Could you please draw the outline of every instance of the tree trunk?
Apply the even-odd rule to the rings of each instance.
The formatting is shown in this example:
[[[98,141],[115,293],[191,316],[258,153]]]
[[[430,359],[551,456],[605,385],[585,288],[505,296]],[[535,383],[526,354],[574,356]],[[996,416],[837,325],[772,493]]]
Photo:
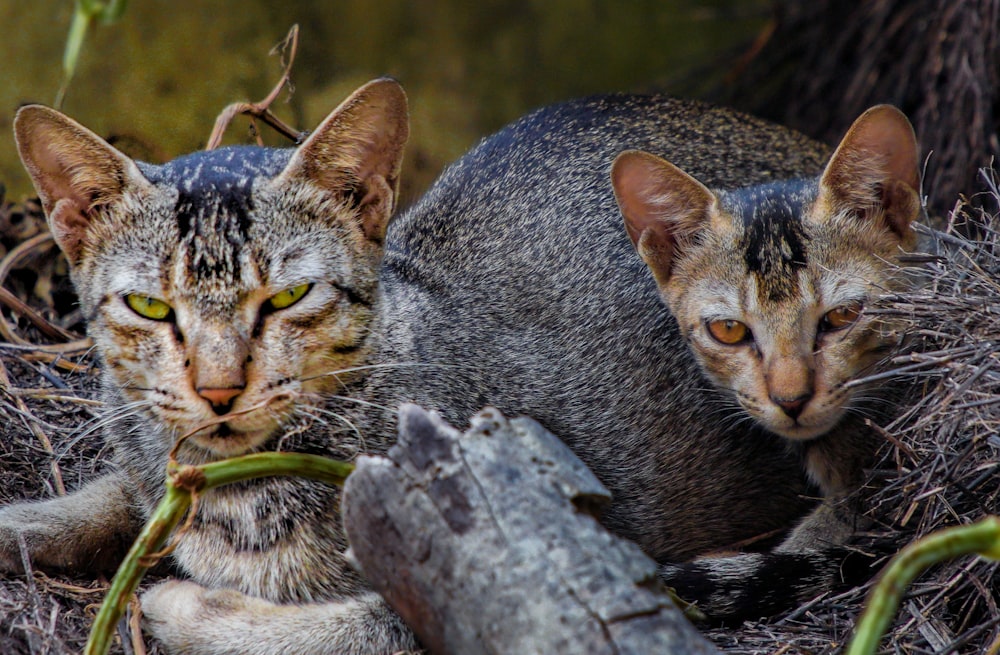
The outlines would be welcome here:
[[[912,120],[927,164],[924,188],[932,215],[943,217],[963,194],[968,197],[985,188],[978,172],[1000,153],[1000,0],[873,0],[865,2],[850,0],[775,0],[775,15],[740,68],[732,72],[731,85],[716,96],[718,100],[796,128],[828,143],[836,143],[853,120],[871,105],[890,102],[901,108]]]
[[[610,500],[608,492],[564,444],[529,418],[508,419],[490,408],[473,418],[471,430],[462,435],[433,414],[411,405],[400,409],[400,440],[387,457],[364,457],[348,480],[343,497],[343,516],[352,552],[368,580],[404,618],[432,653],[474,654],[479,653],[667,653],[678,655],[717,653],[679,611],[656,579],[656,564],[631,543],[612,536],[595,520],[596,511]]]

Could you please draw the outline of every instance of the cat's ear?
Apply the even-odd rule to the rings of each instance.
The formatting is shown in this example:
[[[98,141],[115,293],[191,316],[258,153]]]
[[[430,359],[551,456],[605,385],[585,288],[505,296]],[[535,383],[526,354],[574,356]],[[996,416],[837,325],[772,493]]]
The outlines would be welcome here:
[[[674,165],[654,155],[639,151],[626,151],[618,156],[612,165],[611,178],[615,196],[622,214],[627,232],[640,256],[650,269],[661,286],[668,281],[679,248],[698,231],[708,225],[717,208],[717,197],[701,183]]]
[[[116,203],[128,192],[154,188],[143,176],[134,162],[91,131],[56,110],[40,105],[27,105],[18,110],[14,122],[14,133],[21,159],[31,178],[45,210],[54,239],[72,264],[79,262],[86,233],[99,209]]]
[[[820,180],[820,200],[827,213],[847,213],[862,220],[880,220],[906,244],[914,239],[910,225],[921,213],[919,194],[920,179],[917,142],[912,126],[904,114],[892,105],[878,105],[867,110],[853,123],[833,155]]]
[[[286,168],[274,181],[278,185],[307,181],[317,186],[323,191],[348,197],[358,212],[358,220],[366,236],[373,241],[381,241],[396,204],[403,151],[409,132],[407,100],[403,89],[394,79],[382,78],[368,83],[357,90],[334,110],[296,151]]]

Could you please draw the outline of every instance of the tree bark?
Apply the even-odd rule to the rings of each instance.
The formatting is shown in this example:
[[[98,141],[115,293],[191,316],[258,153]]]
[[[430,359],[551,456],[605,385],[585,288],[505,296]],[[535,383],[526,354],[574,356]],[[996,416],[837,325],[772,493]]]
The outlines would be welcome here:
[[[409,624],[429,651],[436,654],[517,653],[668,653],[676,655],[717,653],[674,605],[656,578],[656,564],[631,543],[610,535],[595,519],[598,510],[609,502],[610,494],[564,444],[529,418],[506,419],[493,408],[479,412],[464,435],[418,407],[409,404],[399,411],[399,443],[384,457],[361,457],[343,492],[343,514],[352,554],[370,583]]]
[[[717,90],[714,99],[783,123],[832,144],[837,142],[854,119],[873,104],[888,102],[900,107],[913,123],[926,163],[923,192],[928,195],[931,215],[942,218],[962,194],[977,204],[987,199],[987,209],[993,209],[987,196],[972,196],[987,187],[979,173],[1000,151],[1000,0],[871,0],[863,3],[852,0],[774,0],[775,15],[743,62],[732,74],[728,88]]]

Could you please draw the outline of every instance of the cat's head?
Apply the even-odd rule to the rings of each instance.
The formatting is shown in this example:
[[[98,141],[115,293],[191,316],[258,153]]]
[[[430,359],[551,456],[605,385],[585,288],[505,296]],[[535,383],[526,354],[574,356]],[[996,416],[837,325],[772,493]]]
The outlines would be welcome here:
[[[738,404],[762,427],[793,440],[816,438],[833,427],[858,397],[848,382],[868,372],[897,340],[890,329],[865,310],[876,295],[905,285],[897,266],[900,254],[916,245],[911,224],[921,212],[916,139],[907,118],[895,108],[882,105],[866,111],[850,128],[819,179],[769,184],[751,188],[713,192],[675,166],[652,155],[635,151],[621,154],[612,167],[612,181],[630,238],[655,278],[663,296],[706,375],[720,387],[731,391]]]
[[[54,238],[70,262],[72,276],[89,329],[103,362],[106,388],[117,406],[143,417],[150,431],[170,440],[202,427],[190,441],[208,456],[238,454],[259,447],[317,395],[338,389],[365,358],[385,229],[396,202],[402,151],[409,132],[405,93],[394,80],[380,79],[364,85],[346,100],[295,150],[244,146],[194,153],[159,166],[135,162],[71,119],[43,106],[24,106],[14,121],[19,152],[44,206]]]

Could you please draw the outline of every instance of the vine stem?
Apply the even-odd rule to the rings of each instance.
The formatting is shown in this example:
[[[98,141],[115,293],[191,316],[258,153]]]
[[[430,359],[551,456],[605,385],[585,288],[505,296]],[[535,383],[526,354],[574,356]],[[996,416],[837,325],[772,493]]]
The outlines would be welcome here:
[[[905,589],[918,575],[931,565],[965,555],[976,554],[995,560],[1000,558],[1000,517],[989,516],[974,524],[949,528],[935,532],[908,545],[896,555],[871,593],[846,655],[871,655],[875,653],[882,638],[896,613]]]
[[[261,477],[280,475],[293,475],[340,486],[353,469],[352,464],[314,455],[291,453],[258,453],[195,466],[168,463],[165,494],[120,566],[95,620],[84,651],[84,655],[104,655],[108,650],[116,625],[126,610],[131,597],[148,568],[170,549],[162,550],[168,537],[188,511],[198,494],[213,487]]]

